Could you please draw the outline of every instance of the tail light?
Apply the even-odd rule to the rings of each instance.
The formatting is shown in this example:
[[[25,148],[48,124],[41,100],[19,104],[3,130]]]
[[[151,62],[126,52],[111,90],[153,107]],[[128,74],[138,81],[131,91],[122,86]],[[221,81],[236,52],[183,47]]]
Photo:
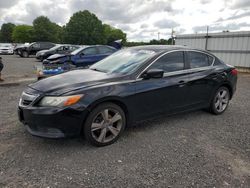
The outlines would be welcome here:
[[[232,75],[236,76],[238,73],[237,69],[232,69],[231,72]]]

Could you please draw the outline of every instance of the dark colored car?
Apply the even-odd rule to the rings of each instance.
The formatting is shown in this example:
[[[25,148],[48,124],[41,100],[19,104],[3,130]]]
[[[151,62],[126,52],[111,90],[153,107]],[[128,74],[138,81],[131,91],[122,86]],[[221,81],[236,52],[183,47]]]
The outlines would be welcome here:
[[[28,45],[25,45],[19,46],[15,48],[14,49],[14,53],[19,55],[20,57],[24,57],[26,58],[30,56],[28,55],[36,55],[37,52],[43,50],[49,49],[55,46],[56,44],[49,42],[35,42]]]
[[[52,55],[57,54],[69,54],[73,51],[74,51],[79,48],[80,48],[80,46],[67,44],[59,44],[61,45],[57,45],[49,49],[45,50],[38,51],[36,54],[36,58],[42,61]]]
[[[237,77],[237,70],[233,67],[225,64],[213,55],[206,51],[177,46],[143,46],[123,49],[95,64],[88,69],[71,71],[63,74],[51,77],[30,85],[22,94],[19,105],[19,120],[25,124],[28,131],[33,135],[44,137],[56,138],[83,134],[90,143],[97,146],[102,146],[110,144],[116,141],[123,131],[126,126],[130,126],[134,122],[144,120],[165,114],[173,114],[186,111],[200,109],[207,109],[214,114],[221,114],[227,109],[229,102],[233,95],[236,89]]]
[[[56,54],[49,57],[45,60],[42,62],[45,64],[62,64],[66,62],[68,62],[76,66],[77,67],[85,67],[93,64],[99,61],[117,51],[118,50],[110,46],[104,45],[94,45],[92,46],[84,46],[74,51],[69,54]]]

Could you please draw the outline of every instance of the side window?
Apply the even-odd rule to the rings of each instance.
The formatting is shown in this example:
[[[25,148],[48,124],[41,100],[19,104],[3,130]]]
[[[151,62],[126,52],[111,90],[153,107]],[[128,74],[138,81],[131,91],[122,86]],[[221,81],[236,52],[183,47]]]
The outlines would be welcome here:
[[[161,69],[165,71],[163,72],[170,72],[182,70],[184,69],[184,53],[181,51],[177,51],[179,52],[172,52],[163,56],[156,61],[155,63],[150,66],[150,69]]]
[[[39,47],[40,49],[40,44],[38,43],[34,43],[32,46],[32,48],[38,49]]]
[[[203,53],[197,52],[188,52],[189,56],[190,68],[197,68],[209,66],[212,64],[213,60],[214,59],[210,56]]]
[[[63,51],[65,51],[69,50],[69,46],[63,46]]]
[[[80,47],[75,46],[71,46],[70,45],[69,50],[73,51],[79,48]]]
[[[214,58],[213,57],[208,55],[209,66],[210,64],[211,66],[214,60]]]
[[[114,49],[107,47],[103,46],[99,46],[101,47],[98,47],[100,55],[101,54],[113,53],[114,51]]]
[[[221,65],[222,63],[219,59],[215,58],[214,66]]]
[[[62,46],[58,48],[57,51],[63,51],[63,46]]]
[[[40,43],[40,48],[43,49],[48,49],[53,47],[54,46],[50,43],[49,43],[44,42]]]
[[[51,48],[55,46],[53,43],[46,43],[46,48]]]
[[[95,47],[90,47],[85,49],[81,52],[85,55],[96,55],[97,53],[97,51]]]

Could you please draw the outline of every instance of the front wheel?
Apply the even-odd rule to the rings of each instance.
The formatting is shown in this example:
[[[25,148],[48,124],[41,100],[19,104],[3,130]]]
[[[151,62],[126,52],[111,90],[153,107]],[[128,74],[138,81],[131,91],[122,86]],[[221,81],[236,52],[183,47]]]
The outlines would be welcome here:
[[[214,114],[218,115],[223,113],[227,108],[229,103],[230,98],[230,94],[228,88],[224,87],[220,87],[215,94],[212,101],[211,102],[210,107],[210,111]]]
[[[109,145],[115,142],[119,137],[123,131],[125,127],[126,123],[126,118],[124,112],[118,105],[111,103],[103,103],[92,110],[89,115],[85,123],[84,128],[84,135],[87,141],[91,144],[97,146],[104,146]]]

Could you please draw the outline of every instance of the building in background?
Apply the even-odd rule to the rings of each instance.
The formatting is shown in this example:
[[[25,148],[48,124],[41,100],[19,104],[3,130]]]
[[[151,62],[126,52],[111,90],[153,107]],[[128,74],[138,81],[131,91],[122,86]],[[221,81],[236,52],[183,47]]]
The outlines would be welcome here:
[[[241,71],[246,72],[250,72],[250,31],[243,31],[239,32],[229,32],[213,33],[205,34],[207,33],[199,34],[191,34],[177,35],[175,43],[177,45],[183,45],[195,48],[203,49],[209,51],[218,57],[226,63],[232,65],[236,67]]]

